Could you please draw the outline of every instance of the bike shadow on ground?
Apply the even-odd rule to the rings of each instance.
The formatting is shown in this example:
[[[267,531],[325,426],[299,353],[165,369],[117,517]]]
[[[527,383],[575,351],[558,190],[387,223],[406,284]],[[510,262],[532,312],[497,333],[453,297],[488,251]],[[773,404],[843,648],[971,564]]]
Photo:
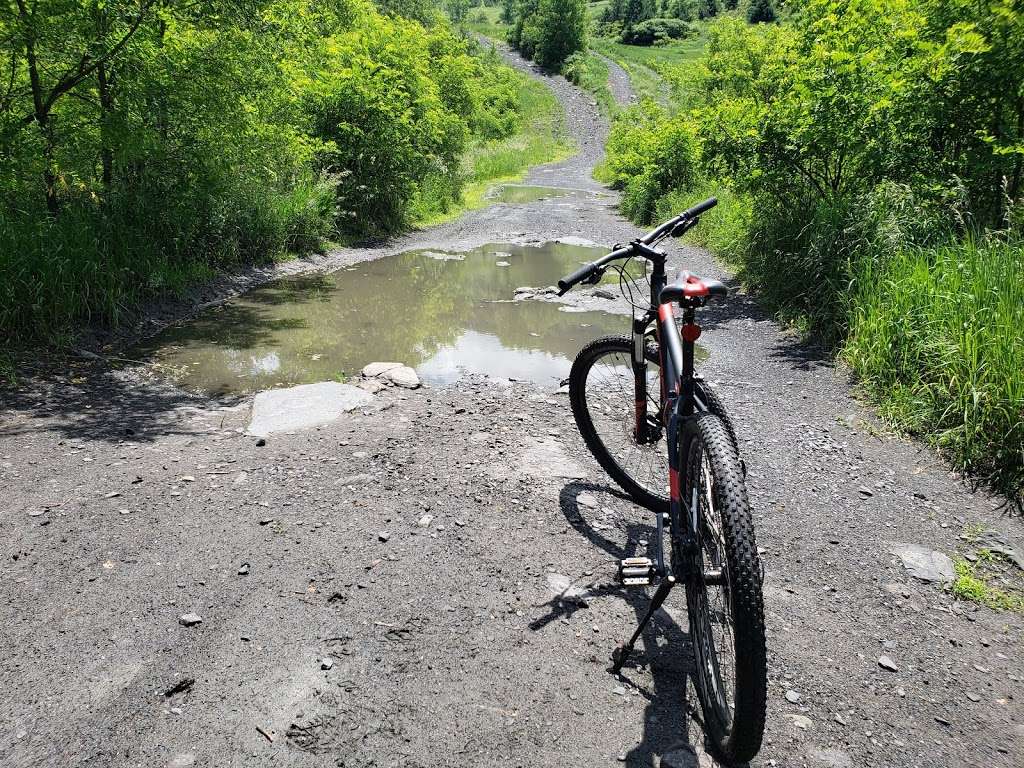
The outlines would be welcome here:
[[[624,764],[628,766],[660,766],[664,768],[715,768],[720,765],[707,753],[701,728],[695,715],[697,703],[694,691],[692,649],[689,633],[678,617],[685,621],[685,591],[680,587],[670,594],[666,603],[652,618],[637,644],[630,658],[617,679],[634,688],[645,701],[642,738],[638,744],[626,753]],[[652,540],[654,530],[649,511],[636,507],[632,519],[618,521],[612,528],[615,538],[608,537],[587,517],[597,511],[581,507],[576,499],[583,492],[609,493],[632,504],[622,492],[607,485],[574,481],[565,485],[560,492],[560,509],[571,527],[584,538],[616,560],[645,554],[638,542]],[[635,619],[619,628],[619,643],[627,640],[647,611],[652,591],[626,588],[613,581],[609,579],[588,588],[556,595],[548,602],[549,612],[531,623],[530,628],[536,631],[554,620],[569,616],[583,608],[586,601],[603,597],[618,597],[631,608]],[[613,645],[609,643],[607,653],[609,665]]]

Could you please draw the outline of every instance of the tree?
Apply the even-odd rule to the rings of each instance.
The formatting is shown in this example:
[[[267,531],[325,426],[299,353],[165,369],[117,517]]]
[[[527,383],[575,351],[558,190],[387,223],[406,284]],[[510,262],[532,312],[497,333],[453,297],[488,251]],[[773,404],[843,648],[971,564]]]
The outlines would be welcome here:
[[[773,4],[772,0],[751,0],[748,10],[747,17],[749,22],[753,24],[760,23],[773,23],[777,17],[775,8]]]
[[[464,23],[468,15],[470,5],[469,0],[446,0],[446,9],[449,17],[453,23],[460,25]]]
[[[522,0],[517,7],[517,17],[509,36],[509,43],[526,57],[534,60],[543,68],[550,71],[558,71],[570,54],[586,49],[586,26],[588,21],[585,0]]]
[[[717,15],[719,11],[718,0],[698,0],[697,14],[700,19],[708,19]]]

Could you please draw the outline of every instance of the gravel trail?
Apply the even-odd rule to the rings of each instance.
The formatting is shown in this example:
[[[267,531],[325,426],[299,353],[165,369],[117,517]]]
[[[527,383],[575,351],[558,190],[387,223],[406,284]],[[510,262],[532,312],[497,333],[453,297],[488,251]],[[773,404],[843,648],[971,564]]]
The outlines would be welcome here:
[[[134,371],[88,359],[0,394],[0,574],[4,597],[0,621],[0,766],[563,766],[709,766],[689,694],[685,598],[673,593],[621,679],[605,671],[611,649],[631,632],[649,597],[614,585],[614,563],[650,536],[649,517],[618,494],[580,443],[565,396],[509,381],[468,380],[455,387],[383,391],[373,404],[322,427],[258,440],[244,434],[250,402],[217,402],[184,393]],[[1019,766],[1024,764],[1022,617],[955,601],[939,586],[914,579],[890,550],[902,542],[951,553],[971,551],[963,531],[993,527],[1021,550],[1022,524],[958,480],[924,446],[891,436],[853,396],[846,372],[780,329],[750,296],[741,295],[704,311],[705,378],[718,388],[738,424],[765,567],[770,681],[768,730],[758,766]],[[639,233],[615,212],[611,194],[491,207],[375,248],[351,249],[221,281],[196,298],[197,306],[288,271],[330,268],[415,247],[467,248],[487,242],[581,237],[608,245]],[[582,150],[567,162],[531,171],[529,182],[598,190],[590,175],[608,127],[590,100],[561,78],[549,78]],[[672,246],[674,264],[730,280],[703,250]],[[150,326],[188,314],[188,308],[172,304],[152,309]],[[625,307],[582,291],[565,298],[580,306]]]

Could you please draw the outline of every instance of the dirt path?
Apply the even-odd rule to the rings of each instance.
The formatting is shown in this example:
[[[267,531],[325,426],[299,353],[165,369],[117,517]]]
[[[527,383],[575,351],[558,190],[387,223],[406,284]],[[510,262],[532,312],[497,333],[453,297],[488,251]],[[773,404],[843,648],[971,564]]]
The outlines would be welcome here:
[[[513,766],[710,765],[688,751],[701,745],[701,730],[688,716],[685,600],[677,593],[644,643],[639,665],[619,680],[605,672],[609,652],[631,629],[648,598],[613,586],[614,562],[649,536],[648,518],[619,495],[580,446],[564,396],[509,382],[470,381],[449,389],[387,390],[369,407],[318,429],[258,441],[243,434],[248,406],[211,403],[94,363],[44,382],[29,382],[0,402],[0,526],[3,609],[0,615],[0,766]],[[966,489],[920,445],[887,437],[851,395],[847,375],[785,334],[749,298],[739,297],[705,315],[706,378],[719,388],[739,424],[765,565],[770,657],[769,724],[758,766],[1020,766],[1023,762],[1021,616],[978,609],[910,576],[889,548],[898,541],[961,552],[964,526],[994,527],[1019,540],[1020,522],[1000,515],[994,501]],[[614,212],[615,197],[496,206],[380,248],[334,253],[311,266],[327,268],[416,246],[468,247],[491,241],[581,236],[603,244],[629,239],[637,231]],[[588,189],[607,126],[583,94],[553,78],[582,151],[575,159],[531,173],[534,182]],[[727,277],[706,253],[679,247],[673,258],[699,272]],[[589,591],[585,601],[560,595],[568,581]],[[605,299],[576,295],[574,303],[610,305]],[[192,627],[179,623],[190,612],[203,620]],[[886,654],[898,671],[878,666]]]
[[[630,104],[633,99],[633,91],[628,73],[614,60],[603,54],[595,54],[607,65],[609,72],[608,85],[613,97],[618,105],[623,106]]]

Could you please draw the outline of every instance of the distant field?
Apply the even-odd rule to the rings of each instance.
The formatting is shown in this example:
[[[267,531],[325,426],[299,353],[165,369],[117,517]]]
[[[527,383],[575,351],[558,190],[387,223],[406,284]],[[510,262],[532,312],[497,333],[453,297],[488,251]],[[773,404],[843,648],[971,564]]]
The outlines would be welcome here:
[[[687,79],[686,68],[703,55],[706,40],[702,29],[700,34],[693,39],[675,42],[666,45],[644,46],[627,45],[605,38],[594,38],[591,43],[593,48],[607,56],[624,68],[629,75],[634,90],[640,98],[650,98],[666,106],[679,100],[680,86],[685,86]]]
[[[467,19],[467,28],[497,40],[505,41],[509,29],[508,25],[500,23],[501,8],[497,6],[477,7],[470,10]]]

